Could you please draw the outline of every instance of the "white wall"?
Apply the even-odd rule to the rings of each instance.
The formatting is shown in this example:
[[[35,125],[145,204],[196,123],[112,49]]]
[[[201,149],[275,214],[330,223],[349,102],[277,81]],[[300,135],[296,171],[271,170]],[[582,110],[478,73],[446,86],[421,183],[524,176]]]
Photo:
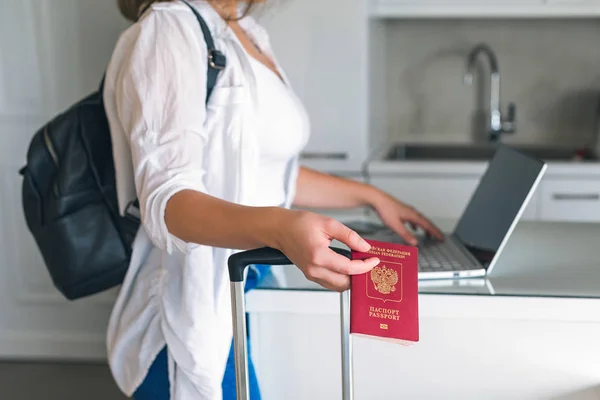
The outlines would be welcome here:
[[[119,15],[115,2],[91,0],[4,0],[0,17],[0,133],[0,198],[0,357],[45,356],[74,357],[102,357],[104,353],[105,327],[114,293],[108,293],[97,298],[70,304],[61,298],[54,288],[25,224],[21,206],[21,179],[17,171],[24,165],[26,152],[31,137],[45,121],[97,87],[119,33],[126,23]]]
[[[517,134],[504,136],[507,142],[563,143],[586,145],[592,136],[600,97],[600,52],[598,46],[600,39],[600,24],[597,19],[513,19],[434,19],[416,20],[396,19],[385,22],[386,54],[374,61],[387,65],[386,80],[388,84],[379,95],[387,104],[389,135],[397,139],[409,138],[418,140],[433,134],[448,139],[469,139],[473,137],[472,118],[480,105],[487,112],[489,95],[488,64],[483,54],[480,59],[480,69],[483,76],[482,87],[477,73],[472,87],[463,84],[467,54],[476,43],[483,42],[489,44],[497,55],[501,77],[501,98],[504,111],[508,102],[515,102],[517,106]]]

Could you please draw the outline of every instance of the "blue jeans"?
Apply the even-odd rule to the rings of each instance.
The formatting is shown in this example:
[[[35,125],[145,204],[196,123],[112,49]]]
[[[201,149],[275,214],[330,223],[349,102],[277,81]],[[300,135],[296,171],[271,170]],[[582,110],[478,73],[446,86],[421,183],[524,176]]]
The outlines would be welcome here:
[[[134,400],[169,400],[170,396],[170,388],[168,374],[168,364],[167,351],[166,346],[159,354],[151,366],[144,380],[134,394]],[[222,383],[223,395],[223,400],[236,400],[235,366],[233,348],[233,342],[230,350]],[[257,266],[249,270],[245,288],[246,292],[252,289],[263,279],[269,274],[269,266]],[[261,400],[259,386],[252,360],[249,354],[248,365],[250,400]],[[250,340],[248,340],[248,352],[250,355]]]

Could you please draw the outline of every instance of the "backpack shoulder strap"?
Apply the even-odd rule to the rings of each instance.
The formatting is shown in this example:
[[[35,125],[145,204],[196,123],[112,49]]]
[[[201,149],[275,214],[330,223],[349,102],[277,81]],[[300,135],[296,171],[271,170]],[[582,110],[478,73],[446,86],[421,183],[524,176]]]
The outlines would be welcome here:
[[[184,3],[191,9],[199,23],[207,46],[208,54],[207,88],[207,93],[206,100],[208,101],[216,82],[219,72],[225,68],[226,64],[226,57],[218,50],[215,47],[214,41],[209,28],[199,12],[190,4],[185,0],[180,0]]]

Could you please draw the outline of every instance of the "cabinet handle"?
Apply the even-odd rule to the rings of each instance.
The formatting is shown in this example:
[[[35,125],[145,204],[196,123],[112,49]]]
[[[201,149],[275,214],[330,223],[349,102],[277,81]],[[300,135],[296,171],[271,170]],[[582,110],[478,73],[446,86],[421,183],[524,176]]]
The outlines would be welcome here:
[[[596,201],[600,200],[600,194],[596,193],[555,193],[553,195],[553,199],[559,201],[564,201],[562,200],[571,201]]]
[[[348,153],[344,152],[303,152],[305,153],[301,153],[301,158],[306,159],[338,159],[344,160],[348,159]]]

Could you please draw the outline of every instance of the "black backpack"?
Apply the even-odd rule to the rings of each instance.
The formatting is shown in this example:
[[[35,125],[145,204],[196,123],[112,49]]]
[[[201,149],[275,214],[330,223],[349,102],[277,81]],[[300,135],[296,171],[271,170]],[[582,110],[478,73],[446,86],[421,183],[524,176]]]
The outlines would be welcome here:
[[[121,284],[129,266],[132,244],[141,223],[137,201],[132,203],[124,217],[120,215],[118,206],[110,130],[103,103],[103,79],[99,89],[57,116],[35,133],[27,152],[26,165],[19,171],[23,177],[22,190],[22,203],[27,225],[35,240],[55,286],[68,299],[73,300],[101,292]],[[199,22],[206,42],[209,58],[207,94],[207,102],[218,75],[226,64],[225,56],[216,49],[208,27],[196,9],[183,0],[191,8]]]

